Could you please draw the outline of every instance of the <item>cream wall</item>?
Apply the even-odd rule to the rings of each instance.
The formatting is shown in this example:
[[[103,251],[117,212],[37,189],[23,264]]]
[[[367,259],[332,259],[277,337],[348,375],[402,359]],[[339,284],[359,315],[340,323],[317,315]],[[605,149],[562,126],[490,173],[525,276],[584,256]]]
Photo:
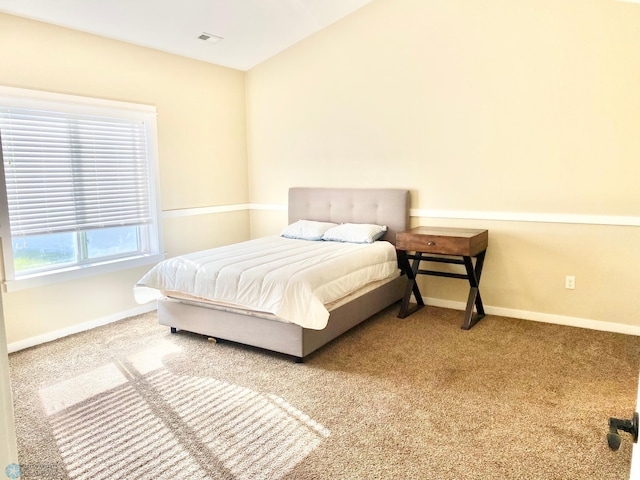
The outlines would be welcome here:
[[[171,255],[277,232],[287,221],[284,211],[259,210],[190,215],[190,209],[251,203],[285,205],[287,188],[292,185],[405,187],[412,190],[414,223],[490,228],[490,245],[481,287],[485,302],[493,313],[562,321],[574,318],[637,327],[639,269],[640,203],[636,192],[640,169],[637,127],[640,123],[640,30],[640,6],[611,0],[523,1],[470,1],[378,0],[246,73],[0,13],[0,84],[155,105],[158,110],[161,196],[166,251]],[[136,309],[129,288],[147,269],[141,268],[4,295],[8,343],[68,329],[92,320],[108,319]],[[460,307],[466,296],[464,283],[450,279],[422,278],[423,292],[432,303]],[[594,224],[551,223],[547,214],[583,215],[569,220]],[[576,290],[564,290],[564,275],[576,275]],[[543,222],[521,222],[531,213],[541,213]],[[621,220],[633,226],[596,225]],[[495,220],[497,213],[514,220]]]
[[[640,6],[613,0],[472,1],[379,0],[247,72],[249,182],[252,204],[285,204],[288,186],[381,186],[410,188],[412,192],[413,224],[481,227],[490,229],[490,241],[481,287],[485,303],[493,313],[592,326],[638,333],[640,304],[640,196],[638,192],[640,173]],[[423,293],[432,303],[460,307],[467,297],[464,281],[423,276]],[[287,221],[283,212],[252,211],[252,236],[274,232]],[[564,289],[565,275],[576,276],[576,290]],[[568,214],[560,224],[558,214]],[[601,225],[618,222],[628,226]]]
[[[160,187],[161,203],[164,214],[164,245],[168,255],[244,240],[249,237],[249,213],[244,211],[204,215],[181,215],[182,210],[248,203],[244,72],[234,70],[104,38],[0,13],[0,85],[153,105],[157,106]],[[148,269],[143,267],[115,273],[5,294],[4,301],[7,340],[9,344],[68,330],[93,321],[107,321],[140,308],[133,300],[131,287]]]

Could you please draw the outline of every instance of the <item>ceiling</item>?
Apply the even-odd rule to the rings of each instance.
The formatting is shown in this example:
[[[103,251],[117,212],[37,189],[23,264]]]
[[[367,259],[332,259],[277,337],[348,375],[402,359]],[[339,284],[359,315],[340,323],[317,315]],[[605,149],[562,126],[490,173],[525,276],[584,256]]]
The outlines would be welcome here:
[[[123,0],[0,0],[0,11],[111,38],[241,70],[247,70],[374,0]],[[198,39],[203,32],[223,38],[215,43]]]

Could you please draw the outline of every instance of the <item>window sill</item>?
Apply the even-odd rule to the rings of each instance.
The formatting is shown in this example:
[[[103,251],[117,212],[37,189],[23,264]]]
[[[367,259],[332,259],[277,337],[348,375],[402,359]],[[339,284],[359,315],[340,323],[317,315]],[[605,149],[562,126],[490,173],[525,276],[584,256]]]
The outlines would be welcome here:
[[[165,254],[157,254],[143,255],[131,258],[115,260],[97,264],[73,267],[68,269],[28,276],[13,280],[8,280],[4,281],[4,291],[8,293],[31,288],[35,288],[87,277],[114,272],[147,265],[152,265],[164,260]]]

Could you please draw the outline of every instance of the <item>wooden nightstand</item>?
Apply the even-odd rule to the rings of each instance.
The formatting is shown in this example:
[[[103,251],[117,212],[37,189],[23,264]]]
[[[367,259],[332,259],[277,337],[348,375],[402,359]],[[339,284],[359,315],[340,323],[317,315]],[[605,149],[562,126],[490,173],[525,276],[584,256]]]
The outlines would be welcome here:
[[[488,230],[455,228],[431,227],[422,226],[398,233],[396,237],[396,248],[398,252],[399,266],[409,279],[398,317],[404,318],[425,305],[415,278],[420,274],[463,279],[469,280],[470,288],[464,320],[461,328],[467,330],[477,323],[485,314],[479,289],[479,284],[486,251],[488,243]],[[465,274],[420,269],[420,261],[425,261],[464,265],[466,270]],[[413,308],[409,308],[412,292],[417,303]],[[478,314],[473,316],[474,304]],[[474,267],[472,259],[474,256],[476,260]]]

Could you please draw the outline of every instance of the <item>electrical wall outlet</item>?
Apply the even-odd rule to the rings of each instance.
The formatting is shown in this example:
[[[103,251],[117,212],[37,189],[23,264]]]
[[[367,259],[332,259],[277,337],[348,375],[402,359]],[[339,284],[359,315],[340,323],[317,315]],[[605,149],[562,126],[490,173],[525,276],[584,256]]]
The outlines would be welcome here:
[[[568,289],[575,289],[575,276],[566,276],[565,281],[565,288]]]

